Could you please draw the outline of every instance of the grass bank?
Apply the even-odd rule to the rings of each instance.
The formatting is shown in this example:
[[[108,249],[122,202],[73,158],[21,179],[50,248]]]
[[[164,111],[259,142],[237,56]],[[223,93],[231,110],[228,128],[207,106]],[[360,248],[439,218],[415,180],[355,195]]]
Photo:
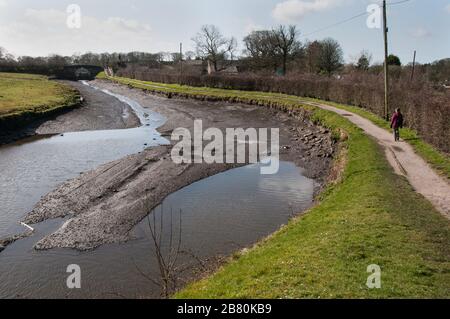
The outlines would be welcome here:
[[[42,116],[64,108],[72,106],[79,103],[79,95],[75,90],[63,84],[48,80],[47,76],[23,74],[5,73],[0,73],[0,124],[5,125],[9,123],[20,125],[20,122],[25,122],[33,118]]]
[[[223,100],[276,107],[292,112],[307,110],[313,120],[333,130],[338,137],[343,129],[348,137],[341,142],[346,162],[340,181],[330,186],[321,196],[321,203],[302,216],[294,219],[279,231],[250,249],[236,254],[213,275],[191,284],[176,294],[176,298],[387,298],[404,297],[429,298],[433,297],[448,298],[450,294],[450,224],[421,196],[415,193],[405,178],[395,175],[378,144],[347,120],[333,113],[309,106],[303,106],[298,98],[284,97],[278,94],[232,91],[216,89],[169,86],[126,79],[114,78],[118,82],[157,93],[209,100]],[[382,285],[380,289],[369,289],[366,285],[368,265],[380,265]]]

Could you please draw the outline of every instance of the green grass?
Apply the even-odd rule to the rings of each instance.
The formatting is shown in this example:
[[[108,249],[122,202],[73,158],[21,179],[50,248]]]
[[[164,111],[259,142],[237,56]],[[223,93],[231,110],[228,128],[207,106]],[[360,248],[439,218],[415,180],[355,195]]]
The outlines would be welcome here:
[[[0,73],[0,118],[28,113],[32,114],[37,113],[44,113],[73,103],[78,93],[69,87],[53,81],[49,81],[46,76],[25,74],[4,73]]]
[[[388,123],[381,118],[374,114],[361,108],[309,98],[304,98],[283,94],[276,93],[230,90],[202,87],[194,87],[175,84],[167,84],[135,80],[131,79],[118,77],[110,78],[102,72],[97,77],[101,79],[109,79],[116,82],[129,85],[139,88],[166,93],[170,93],[194,96],[194,97],[199,98],[215,97],[225,99],[233,99],[237,102],[247,102],[252,101],[256,103],[267,103],[265,102],[297,106],[302,101],[313,101],[327,104],[353,112],[368,119],[380,127],[390,130]],[[417,153],[421,156],[440,174],[450,179],[450,157],[446,154],[442,153],[431,145],[422,140],[415,130],[407,129],[402,129],[402,136],[414,149]]]
[[[348,150],[347,163],[342,181],[328,189],[323,195],[320,205],[310,210],[307,214],[292,221],[284,228],[249,251],[236,256],[211,277],[195,282],[176,294],[176,298],[389,298],[428,298],[437,297],[446,298],[450,296],[450,223],[436,211],[429,202],[414,192],[406,180],[394,174],[378,145],[346,120],[328,112],[315,110],[313,117],[329,127],[346,129],[350,137],[345,143]],[[382,270],[382,288],[370,290],[365,286],[368,274],[367,265],[378,264]]]
[[[313,120],[332,129],[337,137],[342,129],[348,134],[348,139],[341,142],[346,155],[346,165],[339,183],[330,186],[321,196],[321,203],[301,217],[296,218],[276,233],[246,252],[237,253],[215,274],[191,284],[176,294],[176,298],[409,298],[450,298],[450,223],[434,209],[430,203],[412,189],[406,179],[395,174],[385,158],[378,144],[347,120],[333,113],[309,106],[304,106],[288,97],[277,94],[185,87],[138,82],[114,78],[118,82],[164,93],[175,92],[196,97],[223,98],[239,102],[273,104],[290,109],[306,108]],[[372,264],[378,264],[382,270],[382,289],[368,289],[365,284],[368,276],[367,267]]]

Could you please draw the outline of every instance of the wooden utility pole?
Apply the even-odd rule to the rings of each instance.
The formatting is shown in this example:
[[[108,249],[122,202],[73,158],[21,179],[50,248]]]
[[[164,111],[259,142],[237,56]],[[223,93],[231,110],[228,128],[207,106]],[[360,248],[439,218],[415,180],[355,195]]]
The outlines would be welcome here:
[[[179,56],[180,60],[180,84],[182,84],[181,81],[182,83],[183,67],[183,45],[184,44],[180,43],[180,58]]]
[[[385,56],[384,67],[385,89],[385,109],[384,111],[386,120],[389,121],[389,79],[388,74],[389,70],[388,65],[388,30],[387,21],[386,4],[386,0],[383,0],[383,24],[384,44]]]
[[[416,56],[416,51],[415,49],[414,54],[412,68],[411,77],[411,81],[413,80],[415,72]]]

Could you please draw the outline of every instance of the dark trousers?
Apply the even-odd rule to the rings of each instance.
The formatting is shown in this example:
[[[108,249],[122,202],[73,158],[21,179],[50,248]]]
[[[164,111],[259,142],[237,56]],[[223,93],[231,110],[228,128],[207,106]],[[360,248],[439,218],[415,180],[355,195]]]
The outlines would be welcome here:
[[[400,129],[398,128],[394,128],[394,135],[395,141],[400,141]]]

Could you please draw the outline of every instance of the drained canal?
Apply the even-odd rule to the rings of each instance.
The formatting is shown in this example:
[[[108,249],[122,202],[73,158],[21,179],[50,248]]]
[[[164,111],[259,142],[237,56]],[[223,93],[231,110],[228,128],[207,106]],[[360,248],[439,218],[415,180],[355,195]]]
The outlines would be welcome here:
[[[150,231],[152,223],[162,233],[161,242],[163,253],[179,242],[181,249],[178,258],[179,269],[187,269],[186,278],[192,275],[193,269],[201,268],[200,260],[211,260],[220,256],[226,256],[239,249],[250,245],[273,232],[288,221],[293,214],[307,209],[312,204],[315,182],[302,175],[302,169],[289,162],[281,162],[279,172],[274,175],[261,175],[258,164],[238,168],[213,176],[190,185],[170,195],[139,224],[132,231],[134,239],[125,243],[104,245],[93,251],[83,252],[66,249],[55,249],[47,251],[35,251],[32,245],[64,224],[64,219],[51,220],[35,225],[34,235],[11,244],[0,255],[0,297],[45,298],[102,298],[119,297],[136,298],[160,296],[160,289],[154,282],[159,280],[159,274],[155,244]],[[100,165],[140,151],[144,148],[169,143],[155,130],[165,122],[164,117],[123,96],[89,87],[101,94],[111,94],[131,107],[141,121],[142,127],[131,129],[66,133],[62,135],[36,137],[0,147],[0,238],[25,231],[18,223],[42,197],[63,182]],[[67,265],[76,264],[81,268],[82,288],[70,290],[66,286]]]

